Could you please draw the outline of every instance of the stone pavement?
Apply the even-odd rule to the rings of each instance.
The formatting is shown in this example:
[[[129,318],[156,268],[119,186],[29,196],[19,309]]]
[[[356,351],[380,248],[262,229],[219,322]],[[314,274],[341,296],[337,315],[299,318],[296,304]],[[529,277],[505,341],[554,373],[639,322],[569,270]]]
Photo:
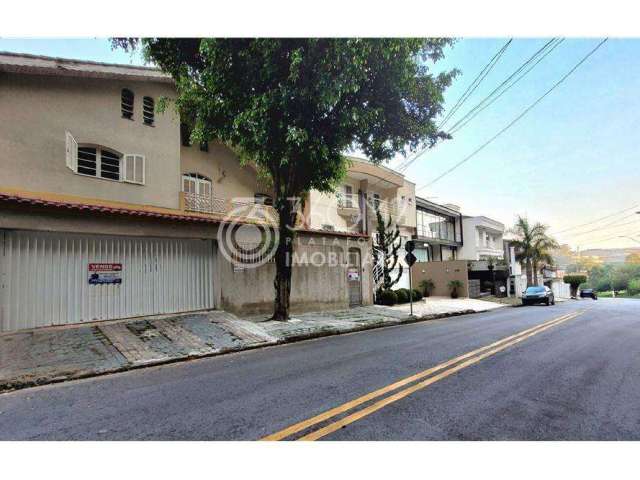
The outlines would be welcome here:
[[[503,305],[478,300],[438,298],[433,297],[414,304],[414,317],[409,317],[409,304],[393,307],[371,306],[294,315],[290,322],[269,321],[266,315],[241,318],[223,311],[212,311],[198,313],[155,317],[38,329],[14,333],[0,334],[0,392],[14,389],[87,377],[169,362],[201,357],[323,336],[345,333],[403,323],[501,308]]]

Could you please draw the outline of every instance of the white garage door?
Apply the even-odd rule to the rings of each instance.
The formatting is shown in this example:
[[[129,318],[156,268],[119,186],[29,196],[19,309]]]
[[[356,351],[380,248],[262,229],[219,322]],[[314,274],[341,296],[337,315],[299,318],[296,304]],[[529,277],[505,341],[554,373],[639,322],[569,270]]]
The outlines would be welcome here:
[[[214,308],[213,286],[214,246],[211,240],[194,240],[69,234],[23,231],[0,230],[0,301],[0,331],[6,331],[54,325]]]

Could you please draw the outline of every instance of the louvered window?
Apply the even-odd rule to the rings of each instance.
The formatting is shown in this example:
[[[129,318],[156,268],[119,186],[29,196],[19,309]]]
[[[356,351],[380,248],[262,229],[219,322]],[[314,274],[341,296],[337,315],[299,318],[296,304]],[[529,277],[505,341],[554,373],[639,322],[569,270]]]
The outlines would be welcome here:
[[[77,156],[77,173],[96,177],[119,181],[120,175],[121,155],[113,151],[101,147],[87,146],[79,146]]]
[[[122,89],[121,96],[121,110],[123,118],[129,119],[133,119],[134,105],[134,94],[131,90],[124,88],[126,89]]]
[[[143,118],[144,124],[149,125],[154,125],[154,98],[146,96],[143,99]]]

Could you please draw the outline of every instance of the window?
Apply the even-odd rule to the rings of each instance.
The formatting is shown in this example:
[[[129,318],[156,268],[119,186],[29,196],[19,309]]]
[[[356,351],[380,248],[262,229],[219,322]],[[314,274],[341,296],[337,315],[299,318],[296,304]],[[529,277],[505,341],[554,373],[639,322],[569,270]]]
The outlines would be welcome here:
[[[145,125],[153,126],[154,122],[154,98],[147,96],[143,96],[143,121]]]
[[[111,149],[102,146],[89,144],[79,145],[71,133],[66,132],[66,161],[67,167],[77,174],[116,181],[128,182],[141,184],[145,184],[145,156],[137,154],[121,154]]]
[[[267,194],[260,193],[256,193],[254,196],[254,200],[256,204],[260,204],[269,206],[273,206],[273,200],[271,196]]]
[[[124,157],[123,181],[131,183],[145,184],[145,157],[137,154],[126,154]]]
[[[134,94],[131,90],[124,88],[121,92],[121,107],[122,117],[128,119],[133,120],[134,104]]]
[[[348,208],[353,208],[353,189],[351,185],[345,185],[345,207]]]
[[[115,152],[102,147],[90,146],[78,146],[77,155],[77,169],[75,173],[118,181],[120,180],[120,167],[121,155]]]
[[[183,175],[183,192],[190,194],[208,197],[212,197],[212,184],[211,179],[203,175],[196,173],[188,173]]]

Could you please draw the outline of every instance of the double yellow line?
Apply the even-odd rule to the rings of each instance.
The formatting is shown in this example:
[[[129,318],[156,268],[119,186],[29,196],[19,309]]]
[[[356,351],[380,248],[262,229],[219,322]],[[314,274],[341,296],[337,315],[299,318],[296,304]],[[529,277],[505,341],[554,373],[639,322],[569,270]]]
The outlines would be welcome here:
[[[373,413],[380,409],[432,384],[497,353],[551,328],[574,318],[582,314],[585,310],[581,310],[550,320],[535,327],[530,328],[452,359],[386,386],[338,406],[306,420],[297,423],[261,439],[268,441],[274,441],[288,439],[298,433],[309,430],[296,440],[317,440]],[[375,402],[342,418],[333,421],[323,426],[318,424],[325,423],[335,417],[349,412],[357,407],[375,400]],[[390,395],[386,395],[408,385],[408,387]]]

